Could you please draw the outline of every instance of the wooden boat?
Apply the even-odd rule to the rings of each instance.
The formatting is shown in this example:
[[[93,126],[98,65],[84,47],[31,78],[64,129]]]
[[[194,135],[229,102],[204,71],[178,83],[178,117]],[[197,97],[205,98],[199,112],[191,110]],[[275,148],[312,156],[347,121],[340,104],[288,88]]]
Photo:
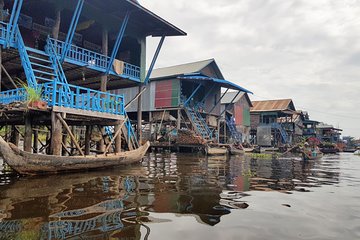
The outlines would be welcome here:
[[[316,153],[306,151],[302,151],[303,159],[303,160],[307,161],[305,160],[315,160],[319,159],[323,157],[323,153],[319,151],[314,152]]]
[[[100,169],[132,164],[138,162],[143,158],[151,143],[148,142],[142,146],[135,150],[123,152],[116,154],[100,155],[78,156],[61,156],[49,155],[35,154],[22,151],[16,146],[14,144],[8,143],[0,136],[0,155],[8,165],[18,173],[28,175],[33,175],[49,173],[54,173],[66,171],[82,171],[94,169]]]
[[[206,149],[206,154],[210,156],[214,156],[225,155],[223,156],[227,155],[228,151],[228,149],[227,148],[217,147],[212,147],[208,146]]]
[[[230,155],[243,155],[245,153],[244,149],[237,148],[236,146],[230,146],[229,151]]]

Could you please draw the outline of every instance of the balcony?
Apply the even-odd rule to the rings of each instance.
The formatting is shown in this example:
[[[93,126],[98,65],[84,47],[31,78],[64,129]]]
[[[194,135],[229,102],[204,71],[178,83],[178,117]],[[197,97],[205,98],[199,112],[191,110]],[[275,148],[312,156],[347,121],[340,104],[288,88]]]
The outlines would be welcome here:
[[[70,48],[65,57],[65,61],[73,64],[85,66],[92,69],[105,73],[107,69],[110,62],[110,57],[104,55],[90,50],[73,45],[71,45]],[[140,81],[140,67],[124,62],[116,60],[120,63],[119,70],[115,72],[114,67],[111,67],[110,74],[122,77],[128,78],[135,81]],[[55,48],[55,51],[58,56],[62,56],[65,46],[65,42],[51,38],[49,38]]]
[[[95,112],[118,115],[125,115],[124,102],[124,96],[112,94],[72,85],[52,81],[44,84],[40,85],[42,98],[47,103],[49,107],[62,107]],[[15,102],[23,102],[27,100],[28,96],[26,90],[23,88],[18,88],[16,89],[0,92],[0,104],[9,104]]]

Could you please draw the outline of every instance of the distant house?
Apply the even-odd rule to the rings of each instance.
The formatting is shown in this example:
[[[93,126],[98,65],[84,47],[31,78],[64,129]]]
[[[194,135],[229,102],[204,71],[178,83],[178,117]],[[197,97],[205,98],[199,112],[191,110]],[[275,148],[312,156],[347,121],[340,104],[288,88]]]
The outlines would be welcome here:
[[[144,119],[143,125],[150,125],[150,136],[154,135],[154,131],[153,124],[157,124],[157,129],[167,127],[169,132],[172,129],[189,129],[204,140],[218,142],[219,118],[221,115],[221,101],[222,97],[221,88],[234,90],[240,93],[249,91],[225,79],[214,59],[200,61],[163,68],[154,69],[151,75],[150,82],[142,96],[142,108]],[[129,102],[135,97],[138,92],[138,87],[116,90],[116,93],[125,95],[125,102]],[[132,104],[126,109],[131,119],[137,121],[137,104]]]
[[[314,120],[311,120],[308,113],[307,112],[303,112],[304,116],[303,125],[304,126],[303,131],[303,135],[305,138],[316,137],[317,137],[317,124],[319,124],[319,122]]]
[[[223,127],[221,133],[224,138],[224,142],[227,142],[227,139],[235,140],[239,137],[241,142],[250,142],[250,108],[253,106],[249,97],[246,92],[241,92],[239,95],[238,92],[226,92],[221,100],[221,112],[223,112]],[[236,136],[239,132],[240,136]]]
[[[250,111],[251,119],[251,138],[252,142],[261,146],[278,146],[284,144],[291,144],[293,141],[293,135],[295,130],[294,121],[294,114],[296,114],[296,110],[292,100],[290,99],[280,99],[278,100],[256,101],[252,101],[253,106]]]
[[[331,125],[324,123],[319,123],[317,126],[317,137],[321,142],[338,143],[340,140],[341,133],[342,129],[336,128]]]

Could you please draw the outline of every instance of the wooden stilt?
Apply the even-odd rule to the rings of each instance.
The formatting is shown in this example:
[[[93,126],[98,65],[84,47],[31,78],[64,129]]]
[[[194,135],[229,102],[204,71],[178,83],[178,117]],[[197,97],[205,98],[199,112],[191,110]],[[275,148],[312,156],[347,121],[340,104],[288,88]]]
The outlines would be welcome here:
[[[115,137],[114,135],[115,141],[115,153],[120,153],[121,151],[121,134],[117,134],[119,135]],[[122,126],[118,124],[115,127],[115,132],[121,131],[119,132],[121,133]]]
[[[62,125],[59,118],[56,117],[57,113],[53,112],[51,114],[52,129],[51,127],[51,154],[60,156],[62,151]]]
[[[181,127],[181,109],[178,109],[177,112],[177,129],[178,131]]]
[[[152,124],[153,119],[152,118],[152,113],[150,110],[149,115],[149,125],[150,137],[150,141],[152,141],[152,133],[153,129]]]
[[[141,146],[142,140],[142,96],[143,95],[139,94],[138,101],[137,119],[137,129],[138,141]],[[139,87],[139,93],[141,93],[143,88],[141,84]]]
[[[67,139],[67,133],[65,132],[63,132],[62,139],[62,155],[65,155],[67,152],[67,146],[68,148]]]
[[[60,122],[66,130],[68,133],[71,139],[74,143],[77,149],[83,157],[84,156],[85,156],[77,141],[75,137],[71,131],[69,127],[65,121],[61,116],[60,113],[56,113],[56,117]]]
[[[33,133],[34,136],[32,137],[34,138],[33,141],[33,151],[34,153],[38,153],[38,145],[39,141],[38,134],[38,130],[34,130]]]
[[[88,126],[90,125],[86,126],[85,139],[85,155],[90,155],[90,144],[91,138],[92,126]]]
[[[55,22],[52,30],[52,36],[54,39],[58,39],[59,32],[61,19],[61,10],[59,9],[57,9],[56,12]]]
[[[29,152],[33,151],[32,150],[32,130],[31,119],[29,115],[26,115],[25,118],[25,129],[24,138],[24,142],[23,147],[24,145],[24,151]]]
[[[119,125],[116,125],[116,131],[113,137],[110,142],[107,146],[105,150],[105,153],[107,153],[114,141],[119,137],[121,138],[121,130],[128,118],[126,117],[124,121]]]
[[[14,124],[12,127],[11,133],[11,137],[10,142],[17,146],[19,146],[20,133],[19,133],[18,129]]]

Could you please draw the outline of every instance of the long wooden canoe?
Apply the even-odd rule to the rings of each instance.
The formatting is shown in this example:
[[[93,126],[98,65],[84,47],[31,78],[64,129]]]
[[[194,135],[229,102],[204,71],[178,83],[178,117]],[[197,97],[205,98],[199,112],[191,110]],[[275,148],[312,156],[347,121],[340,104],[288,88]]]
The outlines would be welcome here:
[[[49,155],[35,154],[22,151],[16,146],[10,143],[8,143],[0,136],[0,155],[8,165],[18,173],[28,175],[34,175],[67,171],[82,171],[94,169],[101,169],[114,167],[118,166],[127,165],[141,161],[150,146],[149,142],[135,150],[123,152],[116,154],[80,156],[61,156]]]

